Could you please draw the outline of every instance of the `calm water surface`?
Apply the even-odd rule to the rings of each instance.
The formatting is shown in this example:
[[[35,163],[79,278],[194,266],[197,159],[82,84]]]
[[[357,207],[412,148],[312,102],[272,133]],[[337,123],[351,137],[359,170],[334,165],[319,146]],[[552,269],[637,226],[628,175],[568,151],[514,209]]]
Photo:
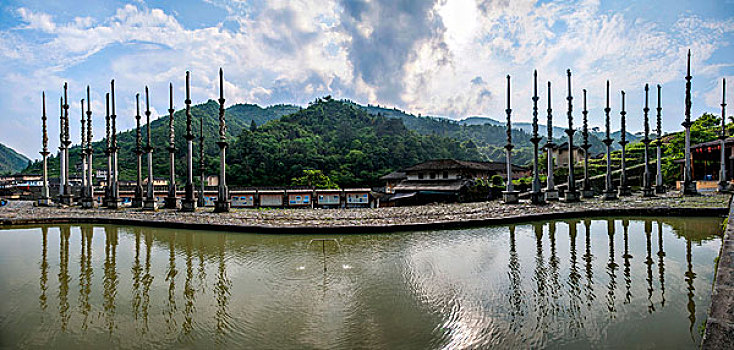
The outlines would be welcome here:
[[[200,348],[388,348],[392,349],[461,348],[577,348],[600,347],[635,348],[697,348],[709,304],[715,258],[720,246],[721,220],[709,218],[617,219],[570,220],[462,230],[363,235],[304,236],[286,235],[256,235],[114,226],[47,226],[0,230],[0,348]]]

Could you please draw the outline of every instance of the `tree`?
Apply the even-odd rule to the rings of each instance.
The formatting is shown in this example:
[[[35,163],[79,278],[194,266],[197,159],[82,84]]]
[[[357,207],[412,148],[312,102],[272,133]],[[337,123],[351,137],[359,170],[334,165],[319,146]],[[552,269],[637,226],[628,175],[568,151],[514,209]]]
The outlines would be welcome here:
[[[257,130],[257,125],[254,119],[252,121],[251,119],[250,130],[251,131],[253,132]]]
[[[306,169],[302,171],[302,176],[292,179],[291,184],[294,186],[307,186],[311,188],[324,189],[338,189],[339,187],[337,184],[320,170]]]

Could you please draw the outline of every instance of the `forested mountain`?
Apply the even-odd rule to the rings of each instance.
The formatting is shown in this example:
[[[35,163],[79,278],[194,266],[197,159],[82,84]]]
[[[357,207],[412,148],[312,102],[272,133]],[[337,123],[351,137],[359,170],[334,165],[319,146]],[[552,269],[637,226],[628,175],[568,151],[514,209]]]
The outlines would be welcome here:
[[[28,166],[30,160],[25,156],[6,146],[0,143],[0,174],[16,173],[22,170]]]
[[[460,142],[454,139],[435,134],[422,135],[409,129],[402,120],[381,115],[372,115],[356,105],[327,98],[315,100],[308,108],[270,122],[254,130],[245,129],[232,147],[230,161],[232,183],[250,186],[268,186],[289,184],[292,178],[300,176],[305,169],[320,169],[341,186],[364,186],[377,185],[379,176],[426,160],[437,158],[453,158],[469,160],[483,159],[472,141]]]
[[[225,112],[228,138],[230,142],[245,129],[250,128],[253,121],[258,125],[299,110],[299,106],[277,105],[264,108],[251,104],[238,104],[227,108]],[[198,169],[198,153],[200,120],[204,122],[205,146],[205,162],[211,173],[215,173],[218,168],[216,160],[218,153],[218,147],[215,143],[218,133],[218,123],[219,104],[212,99],[205,103],[190,107],[193,119],[192,127],[195,137],[195,164]],[[151,122],[151,143],[155,148],[153,155],[154,173],[156,177],[167,177],[168,171],[168,116],[164,115]],[[120,149],[118,154],[120,179],[134,179],[136,175],[135,129],[118,133],[118,145]],[[179,178],[185,176],[185,157],[187,150],[184,136],[186,131],[186,118],[184,109],[174,112],[174,123],[176,154],[176,172]],[[104,153],[106,146],[106,141],[102,140],[93,143],[94,153],[94,169],[101,169],[106,168],[106,157]],[[70,151],[71,166],[70,171],[72,175],[81,173],[75,169],[74,164],[80,163],[79,146],[75,144]],[[49,172],[55,176],[59,171],[59,160],[55,155],[49,158]],[[29,173],[40,173],[42,163],[36,162],[23,171]],[[141,116],[143,144],[146,138],[145,116]],[[94,129],[94,135],[104,135],[105,129]],[[94,115],[93,118],[104,118],[104,115]]]

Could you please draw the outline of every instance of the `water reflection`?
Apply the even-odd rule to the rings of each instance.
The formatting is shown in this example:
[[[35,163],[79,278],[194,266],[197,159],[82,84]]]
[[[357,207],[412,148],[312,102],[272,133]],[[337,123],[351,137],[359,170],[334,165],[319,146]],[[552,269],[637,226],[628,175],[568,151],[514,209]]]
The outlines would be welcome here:
[[[18,339],[2,337],[0,347],[31,344],[49,348],[98,347],[111,342],[121,348],[207,348],[213,340],[223,347],[238,346],[249,348],[475,348],[502,347],[525,348],[549,347],[586,348],[624,342],[664,347],[695,346],[699,340],[695,325],[705,318],[705,306],[711,298],[703,293],[712,282],[713,260],[719,248],[720,221],[712,219],[605,219],[563,220],[469,230],[404,233],[391,235],[334,236],[341,249],[329,254],[329,269],[323,272],[321,255],[308,248],[312,236],[246,235],[139,228],[78,226],[42,227],[33,236],[36,244],[24,260],[0,268],[3,277],[17,270],[14,279],[28,278],[22,266],[32,266],[32,283],[18,283],[18,291],[0,285],[0,293],[22,302],[29,294],[32,307],[23,311],[38,318],[9,316],[0,321],[3,334],[18,334]],[[13,231],[0,231],[0,256],[4,256],[7,239]],[[685,292],[666,295],[666,288]],[[48,280],[56,272],[59,284]],[[657,260],[653,255],[653,239],[657,247]]]

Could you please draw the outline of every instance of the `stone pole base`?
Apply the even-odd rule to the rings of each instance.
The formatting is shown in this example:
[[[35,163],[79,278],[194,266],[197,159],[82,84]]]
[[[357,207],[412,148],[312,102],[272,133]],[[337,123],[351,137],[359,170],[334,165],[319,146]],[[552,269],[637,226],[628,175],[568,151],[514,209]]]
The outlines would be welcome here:
[[[134,197],[131,204],[131,208],[142,208],[143,206],[143,202],[144,198],[143,194],[144,192],[142,186],[138,186],[135,188],[135,192]]]
[[[630,196],[632,195],[632,191],[630,187],[626,185],[622,186],[621,185],[618,189],[618,196],[622,197],[623,196]]]
[[[503,196],[503,202],[506,204],[514,204],[519,203],[519,191],[504,191],[502,192]]]
[[[547,190],[544,192],[546,201],[557,201],[560,199],[559,192],[559,191],[554,189],[552,190]]]
[[[197,207],[197,202],[194,196],[194,191],[193,184],[185,184],[185,197],[182,201],[180,211],[185,212],[195,212]]]
[[[37,206],[42,207],[50,207],[54,205],[54,204],[51,198],[49,197],[42,197],[37,200]]]
[[[643,197],[655,197],[655,190],[651,187],[643,187],[642,189]]]
[[[697,190],[696,181],[688,181],[690,182],[685,182],[683,183],[683,187],[682,189],[683,195],[697,195],[699,194]]]
[[[565,191],[565,195],[563,201],[569,203],[575,202],[579,202],[580,200],[580,196],[579,192],[574,189],[575,190],[569,190]]]
[[[108,202],[108,204],[107,208],[112,209],[119,209],[123,207],[121,199],[118,197],[111,197]]]
[[[603,192],[603,199],[606,200],[616,200],[618,199],[617,192],[616,190],[609,190]]]
[[[217,200],[216,202],[215,200],[215,205],[214,212],[217,213],[222,213],[229,212],[230,210],[230,202],[227,200],[221,201]]]
[[[581,194],[582,198],[584,198],[588,199],[589,198],[593,198],[595,195],[595,191],[592,189],[582,189]]]
[[[70,194],[63,194],[65,195],[61,195],[59,199],[59,204],[66,206],[70,206],[73,205],[73,196]]]
[[[545,204],[545,196],[543,192],[532,192],[530,196],[531,203],[534,204]]]
[[[667,187],[664,185],[656,185],[655,188],[655,193],[658,194],[665,194],[667,191]]]
[[[717,190],[719,192],[731,192],[733,189],[733,187],[731,183],[727,181],[721,181],[718,183]]]
[[[150,199],[146,198],[145,197],[143,204],[143,210],[150,211],[156,211],[158,208],[158,206],[155,199],[153,198]]]
[[[93,196],[88,196],[90,195],[85,194],[81,200],[82,208],[86,209],[90,209],[94,208],[94,201]]]
[[[164,208],[167,209],[178,209],[178,198],[174,196],[170,196],[170,195],[164,198]]]

